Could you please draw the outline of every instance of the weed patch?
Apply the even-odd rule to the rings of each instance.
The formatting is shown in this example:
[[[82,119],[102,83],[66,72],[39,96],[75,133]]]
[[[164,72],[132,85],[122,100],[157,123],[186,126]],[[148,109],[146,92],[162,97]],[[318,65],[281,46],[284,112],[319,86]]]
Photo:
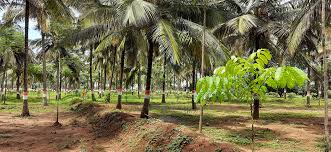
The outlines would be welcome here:
[[[183,147],[188,144],[192,141],[192,138],[186,135],[179,135],[178,137],[171,141],[171,142],[167,147],[167,148],[169,151],[170,152],[181,152]]]

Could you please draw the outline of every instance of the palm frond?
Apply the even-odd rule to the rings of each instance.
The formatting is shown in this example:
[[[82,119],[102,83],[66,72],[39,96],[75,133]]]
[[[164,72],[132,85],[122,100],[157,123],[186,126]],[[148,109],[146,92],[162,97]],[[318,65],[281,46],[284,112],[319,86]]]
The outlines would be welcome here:
[[[260,22],[258,18],[253,15],[249,14],[244,14],[246,15],[237,16],[239,17],[234,18],[227,22],[227,26],[228,26],[234,30],[240,33],[240,34],[244,34],[249,31],[253,28],[259,26]]]
[[[64,4],[62,0],[44,0],[45,2],[45,9],[49,14],[51,18],[57,21],[65,24],[69,24],[73,22],[74,18],[73,16],[74,16],[71,10]]]
[[[223,63],[227,61],[229,57],[228,51],[224,44],[220,41],[208,30],[206,30],[205,36],[205,44],[207,51],[212,52],[214,52],[215,56],[219,57],[219,61],[223,62]],[[200,25],[191,21],[184,19],[179,19],[177,23],[179,27],[183,27],[185,30],[189,32],[190,36],[199,41],[202,43],[202,35],[203,27]]]
[[[154,28],[153,33],[153,37],[154,41],[157,41],[159,45],[160,51],[166,54],[170,57],[171,57],[174,62],[174,63],[178,64],[180,60],[179,56],[180,51],[180,47],[178,41],[179,41],[176,35],[175,29],[174,28],[170,23],[169,21],[161,19],[158,23]]]
[[[121,35],[118,33],[112,33],[110,34],[101,40],[95,51],[95,53],[101,52],[102,51],[110,47],[111,46],[119,45],[120,39],[121,39]]]
[[[79,43],[84,45],[85,44],[89,42],[95,42],[105,35],[109,34],[110,30],[111,29],[109,25],[96,25],[85,29],[79,30],[73,34],[63,39],[62,42],[64,44],[74,44]]]
[[[124,14],[125,14],[122,22],[124,26],[134,26],[138,27],[143,26],[155,21],[157,17],[157,11],[156,6],[150,3],[143,0],[131,0],[133,2],[125,2],[119,7],[124,9]]]
[[[293,27],[288,38],[288,48],[289,52],[293,55],[296,51],[298,47],[301,43],[305,37],[307,30],[310,28],[315,10],[316,8],[317,10],[320,3],[320,0],[319,0],[315,2],[315,4],[302,10],[301,14],[294,23],[293,26]]]

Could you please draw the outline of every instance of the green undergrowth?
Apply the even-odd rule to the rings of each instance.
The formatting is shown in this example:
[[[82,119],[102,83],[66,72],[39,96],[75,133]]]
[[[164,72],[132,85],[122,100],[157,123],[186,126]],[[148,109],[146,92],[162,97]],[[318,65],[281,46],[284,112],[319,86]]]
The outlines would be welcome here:
[[[235,144],[239,146],[240,147],[246,147],[250,148],[252,142],[251,137],[252,137],[252,133],[250,129],[247,129],[236,131],[231,130],[231,131],[218,128],[211,127],[207,127],[205,128],[204,129],[204,133],[209,137],[213,139],[218,142],[226,142]],[[302,150],[300,147],[300,142],[293,139],[283,139],[279,138],[279,135],[273,131],[269,129],[260,128],[256,130],[255,135],[255,146],[258,148],[269,148],[277,150],[286,147],[290,148],[287,150],[289,150],[294,147],[298,150]]]

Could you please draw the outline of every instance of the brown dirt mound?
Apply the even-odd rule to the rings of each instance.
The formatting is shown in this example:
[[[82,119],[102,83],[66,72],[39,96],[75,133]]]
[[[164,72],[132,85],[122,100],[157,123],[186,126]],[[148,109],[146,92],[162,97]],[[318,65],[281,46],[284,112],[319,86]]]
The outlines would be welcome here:
[[[241,150],[235,149],[233,145],[214,142],[203,135],[194,132],[187,128],[170,123],[166,123],[162,121],[156,119],[146,120],[142,119],[138,119],[129,127],[125,133],[120,135],[120,138],[125,140],[122,144],[128,148],[120,150],[127,151],[139,151],[151,152],[158,151],[181,152],[193,152],[191,151],[200,152],[215,152],[219,151],[226,152],[235,152]]]
[[[125,113],[119,112],[115,112],[113,113],[107,113],[103,115],[97,115],[89,119],[89,123],[92,125],[92,129],[95,134],[97,137],[116,136],[116,134],[120,133],[127,125],[129,123],[133,121],[134,119],[135,118],[131,115]]]
[[[233,152],[240,151],[232,145],[228,144],[214,142],[205,136],[192,131],[190,129],[171,123],[167,123],[157,119],[140,119],[136,116],[121,112],[111,112],[105,113],[104,109],[99,105],[88,103],[78,103],[71,109],[81,116],[85,117],[93,132],[95,137],[98,139],[109,138],[112,142],[114,147],[112,150],[120,151],[151,152],[158,151],[181,152],[189,152],[193,151],[200,152],[216,152],[220,151],[225,152]]]
[[[97,104],[91,103],[83,103],[79,102],[81,103],[77,103],[72,106],[70,110],[82,116],[92,116],[96,114],[101,107]]]

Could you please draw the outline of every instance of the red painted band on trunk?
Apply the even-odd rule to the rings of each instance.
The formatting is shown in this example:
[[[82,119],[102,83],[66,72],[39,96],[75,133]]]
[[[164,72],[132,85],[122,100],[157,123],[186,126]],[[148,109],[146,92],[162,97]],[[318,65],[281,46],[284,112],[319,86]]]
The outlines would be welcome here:
[[[28,92],[23,92],[23,96],[28,96]]]
[[[145,90],[145,95],[148,95],[149,96],[151,92],[150,90]]]

